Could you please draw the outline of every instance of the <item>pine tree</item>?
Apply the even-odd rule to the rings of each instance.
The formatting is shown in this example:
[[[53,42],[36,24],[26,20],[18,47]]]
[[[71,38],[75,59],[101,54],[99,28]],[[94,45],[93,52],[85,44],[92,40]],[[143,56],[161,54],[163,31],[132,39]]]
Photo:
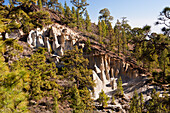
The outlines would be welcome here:
[[[129,21],[125,19],[127,18],[126,17],[122,17],[121,28],[122,38],[121,36],[122,42],[122,47],[123,45],[122,49],[123,47],[123,52],[126,56],[127,53],[128,47],[128,42],[129,38],[128,40],[131,30],[131,28],[127,22]]]
[[[54,96],[54,112],[57,113],[59,112],[58,102],[57,97]]]
[[[65,0],[64,9],[65,14],[64,14],[66,18],[69,18],[71,15],[71,11],[69,7],[69,5],[68,7],[66,1]]]
[[[102,26],[100,20],[98,22],[98,26],[99,38],[99,42],[102,42],[103,41],[102,36]]]
[[[4,32],[5,30],[5,25],[3,21],[2,22],[2,18],[0,18],[0,33]]]
[[[151,95],[152,99],[149,101],[149,105],[147,106],[147,110],[152,113],[160,112],[159,113],[161,112],[162,104],[160,101],[159,94],[161,93],[158,92],[157,94],[155,89],[154,88]]]
[[[71,14],[71,20],[70,18],[71,22],[67,25],[70,25],[68,26],[73,28],[77,26],[77,18],[76,11],[74,7],[72,7]]]
[[[57,89],[58,90],[59,85],[55,82],[55,78],[56,80],[57,78],[56,74],[58,70],[57,69],[55,65],[55,63],[52,63],[46,64],[45,50],[43,48],[39,48],[39,50],[30,57],[32,58],[27,58],[21,59],[15,62],[14,63],[11,67],[12,70],[16,70],[18,68],[24,68],[28,70],[29,70],[30,74],[30,78],[31,80],[30,85],[31,89],[29,90],[30,96],[33,99],[38,100],[45,96],[52,95],[58,98],[59,98],[60,94],[59,96]]]
[[[42,0],[38,0],[38,5],[40,8],[41,10],[42,8]]]
[[[100,21],[101,20],[104,20],[105,22],[105,24],[109,25],[109,22],[113,20],[113,16],[110,15],[110,11],[106,8],[105,8],[101,10],[100,10],[99,14],[101,14],[101,16],[99,16]]]
[[[75,7],[72,6],[72,12],[74,19],[78,19],[76,17],[76,12]]]
[[[83,17],[83,15],[79,15],[79,20],[80,24],[79,25],[79,29],[83,30],[84,28],[85,30],[85,21]]]
[[[79,91],[76,84],[75,84],[72,89],[71,102],[70,107],[73,108],[73,113],[83,113],[85,109],[85,106],[82,101],[80,96]]]
[[[163,81],[165,84],[165,80],[167,73],[169,60],[168,55],[169,54],[167,49],[165,49],[161,52],[160,59],[159,63],[160,65],[161,70],[162,68],[163,73],[162,74]]]
[[[87,50],[86,52],[88,53],[92,51],[91,48],[91,43],[89,37],[86,42]]]
[[[52,0],[46,1],[48,0],[42,0],[42,4],[43,3],[47,3],[49,9],[51,9],[56,10],[56,9],[58,6],[59,5],[58,0]],[[43,2],[43,1],[44,1],[45,2]]]
[[[106,25],[104,20],[101,21],[102,31],[102,36],[105,37],[106,37],[107,33],[107,25]]]
[[[142,112],[144,109],[144,101],[142,92],[139,98],[140,108],[139,112],[140,111],[142,113]]]
[[[4,51],[8,53],[8,57],[6,59],[7,61],[11,60],[15,60],[13,59],[14,57],[19,58],[19,53],[23,51],[23,47],[17,43],[17,40],[11,39],[5,39],[7,40],[3,41],[2,47],[6,48],[5,49]]]
[[[30,79],[29,77],[29,73],[26,71],[22,69],[14,71],[9,73],[5,75],[0,75],[1,76],[0,83],[0,95],[1,93],[0,102],[0,111],[1,113],[18,112],[28,112],[28,107],[27,109],[28,103],[28,94],[27,92],[29,89],[30,88],[28,84],[29,84]]]
[[[30,87],[29,86],[30,79],[29,76],[30,73],[25,70],[26,69],[20,68],[14,71],[11,71],[8,65],[7,66],[4,58],[3,55],[6,50],[7,53],[7,48],[6,48],[8,45],[8,49],[12,49],[14,50],[9,50],[9,52],[11,51],[16,52],[17,45],[16,44],[15,45],[16,41],[13,42],[9,41],[3,41],[1,38],[0,43],[0,80],[0,112],[2,113],[19,112],[28,112],[28,91]]]
[[[169,27],[170,23],[168,23],[170,19],[169,13],[170,11],[170,7],[165,7],[160,13],[158,20],[155,24],[157,25],[162,24],[165,26],[161,29],[165,36],[166,35],[169,39],[170,37],[170,25]]]
[[[62,59],[61,57],[61,61],[65,62],[63,63],[64,67],[62,71],[63,74],[65,78],[72,81],[76,84],[79,89],[81,89],[85,87],[93,87],[94,85],[94,83],[91,77],[90,76],[92,73],[92,71],[87,68],[88,63],[88,59],[85,59],[83,56],[83,51],[78,49],[77,45],[73,50],[66,51],[63,57]]]
[[[67,10],[66,12],[68,5],[67,7],[67,2],[65,1],[64,5],[64,9],[67,14]]]
[[[87,87],[84,88],[79,90],[81,99],[85,106],[85,109],[91,111],[94,109],[94,101],[91,97],[91,93],[90,92],[87,88]]]
[[[38,28],[36,27],[43,28],[43,26],[48,25],[52,23],[51,21],[49,12],[45,11],[36,11],[38,12],[33,12],[29,13],[29,15],[32,20],[31,20],[35,27]]]
[[[120,95],[124,95],[122,84],[122,80],[121,77],[119,77],[117,85],[117,94]]]
[[[60,2],[59,4],[58,11],[63,15],[65,15],[65,11],[64,8]]]
[[[134,94],[130,103],[130,111],[128,112],[133,113],[143,113],[140,111],[139,104],[138,93],[136,91],[135,89]]]
[[[109,36],[109,42],[107,46],[108,46],[109,50],[113,50],[114,49],[113,47],[115,44],[115,40],[114,42],[115,38],[114,40],[115,36],[114,38],[115,33],[114,35],[114,30],[113,30],[111,22],[108,22],[107,33],[108,31],[107,36],[108,38]]]
[[[77,11],[76,9],[77,13],[77,23],[79,29],[80,21],[80,17],[84,12],[86,10],[86,6],[88,6],[89,5],[86,0],[71,0],[71,2],[76,8],[77,6]]]
[[[114,95],[112,95],[112,100],[111,102],[114,106],[115,104],[115,99]]]
[[[107,107],[108,103],[107,105],[107,102],[110,98],[105,94],[103,90],[99,93],[99,99],[98,97],[97,102],[99,102],[99,104],[102,104],[102,107]]]
[[[156,92],[156,91],[154,88],[151,94],[151,98],[153,99],[149,100],[149,104],[150,105],[146,106],[148,111],[151,113],[168,113],[168,109],[167,109],[169,105],[165,104],[166,102],[167,101],[162,98],[160,96],[159,98],[160,92]]]
[[[67,5],[66,1],[65,0],[64,11],[65,13],[64,14],[65,18],[63,20],[65,24],[66,22],[66,25],[69,25],[71,23],[72,19],[72,13],[70,9]]]
[[[91,31],[91,21],[88,13],[86,9],[85,16],[85,21],[86,29],[87,31]]]
[[[116,44],[115,44],[118,49],[117,53],[118,51],[118,56],[119,54],[120,53],[122,49],[122,45],[121,34],[121,24],[118,19],[117,22],[114,28],[114,31],[116,40]]]
[[[127,48],[127,39],[126,34],[124,28],[122,31],[122,38],[123,46],[122,44],[123,48],[122,46],[123,50],[123,53],[126,54]]]

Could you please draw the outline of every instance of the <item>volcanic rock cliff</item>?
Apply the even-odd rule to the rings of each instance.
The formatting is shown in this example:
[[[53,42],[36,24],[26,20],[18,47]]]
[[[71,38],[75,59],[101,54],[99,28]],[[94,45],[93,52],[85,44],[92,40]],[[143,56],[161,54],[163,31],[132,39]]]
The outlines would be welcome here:
[[[89,60],[89,64],[88,68],[92,69],[93,71],[93,79],[95,80],[96,86],[94,89],[94,99],[98,98],[98,96],[99,92],[103,89],[106,93],[113,90],[117,89],[117,85],[116,81],[119,76],[121,76],[123,83],[126,83],[137,77],[142,75],[143,77],[145,74],[145,70],[137,66],[134,62],[135,61],[126,61],[126,59],[122,57],[120,57],[114,53],[110,51],[109,51],[102,45],[91,39],[90,40],[90,46],[91,50],[89,52],[88,49],[89,44],[85,43],[89,40],[87,38],[82,36],[69,28],[66,27],[56,23],[48,26],[46,26],[42,29],[36,28],[38,29],[32,30],[30,31],[28,36],[27,39],[27,43],[33,48],[43,47],[47,48],[48,52],[52,52],[54,60],[56,64],[58,63],[61,56],[63,56],[65,50],[70,50],[76,45],[80,48],[82,48],[84,52],[84,57],[88,59]],[[15,35],[15,33],[11,33],[10,35],[6,34],[6,38],[10,38],[11,35]],[[16,37],[22,35],[19,31],[17,34],[16,32]]]
[[[93,91],[93,98],[96,99],[99,97],[99,93],[100,93],[102,89],[107,95],[111,97],[117,89],[117,79],[121,76],[123,84],[125,96],[125,100],[127,100],[124,104],[120,103],[123,100],[117,99],[116,100],[116,105],[110,106],[111,105],[107,106],[113,109],[118,108],[122,109],[123,112],[129,108],[129,103],[128,105],[129,100],[133,95],[134,90],[137,89],[138,94],[139,93],[143,92],[145,101],[149,100],[150,96],[148,94],[152,91],[151,89],[155,88],[159,89],[159,87],[151,85],[147,76],[146,70],[138,66],[137,65],[134,60],[128,60],[124,57],[119,56],[113,52],[106,49],[104,45],[99,44],[99,43],[92,39],[87,39],[87,37],[82,36],[80,33],[76,32],[69,28],[64,26],[57,23],[48,26],[46,26],[42,29],[38,28],[30,31],[27,38],[27,42],[32,49],[31,50],[35,49],[39,47],[45,47],[51,55],[52,61],[56,63],[57,67],[60,67],[59,62],[60,62],[60,58],[64,55],[64,51],[71,50],[74,46],[78,46],[79,48],[83,49],[83,56],[89,60],[89,64],[88,68],[93,70],[93,74],[92,77],[96,84]],[[17,38],[22,36],[24,34],[18,30],[13,33],[9,34],[5,34],[6,38],[10,38],[12,37],[17,39]],[[90,44],[86,42],[90,41]]]

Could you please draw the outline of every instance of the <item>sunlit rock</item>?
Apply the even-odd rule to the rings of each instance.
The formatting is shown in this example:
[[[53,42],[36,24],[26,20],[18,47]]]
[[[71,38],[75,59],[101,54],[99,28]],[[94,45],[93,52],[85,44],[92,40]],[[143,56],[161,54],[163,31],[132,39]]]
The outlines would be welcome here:
[[[110,83],[111,86],[113,90],[116,90],[117,88],[117,81],[116,83],[117,78],[111,78]]]
[[[94,68],[96,72],[97,73],[101,73],[101,71],[97,66],[95,63]]]
[[[51,47],[49,42],[49,38],[48,37],[44,37],[44,43],[45,49],[46,47],[49,53],[51,52]]]
[[[7,33],[5,33],[5,39],[9,39],[9,34]]]
[[[62,56],[64,55],[64,51],[63,47],[59,46],[61,47],[57,48],[57,52],[56,53],[57,55]]]
[[[42,37],[43,32],[44,31],[39,28],[38,29],[37,27],[36,32],[37,37],[41,35]]]
[[[27,40],[27,43],[32,47],[33,42],[32,35],[34,32],[32,29],[29,33]]]
[[[93,79],[96,85],[94,88],[94,94],[93,94],[95,99],[97,99],[99,96],[99,94],[104,87],[103,88],[103,83],[98,76],[94,70],[92,71],[93,73]]]
[[[43,47],[44,46],[44,42],[42,36],[40,34],[37,38],[36,45],[37,49],[39,47]]]
[[[59,49],[60,45],[58,42],[58,37],[55,35],[54,34],[52,46],[53,48],[53,50],[56,54],[58,51],[58,47]]]
[[[22,34],[22,31],[18,29],[14,29],[16,30],[13,30],[9,33],[5,33],[5,39],[10,39],[8,38],[16,39],[20,38]]]

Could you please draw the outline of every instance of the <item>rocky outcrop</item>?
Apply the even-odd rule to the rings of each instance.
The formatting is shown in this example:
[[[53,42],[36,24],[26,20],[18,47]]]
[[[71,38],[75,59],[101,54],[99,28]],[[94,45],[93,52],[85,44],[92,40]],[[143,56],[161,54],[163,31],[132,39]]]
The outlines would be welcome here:
[[[28,36],[27,41],[32,48],[45,47],[46,47],[48,51],[52,50],[54,54],[58,56],[62,56],[66,50],[71,50],[75,44],[78,39],[78,38],[77,34],[70,29],[65,27],[58,24],[55,24],[47,26],[42,29],[37,28],[36,30],[32,30],[30,31]]]
[[[98,94],[100,93],[102,89],[107,93],[116,89],[117,89],[117,79],[121,76],[123,83],[127,82],[139,76],[140,76],[140,68],[135,65],[134,63],[126,61],[126,60],[116,55],[116,54],[105,49],[105,47],[92,40],[91,41],[91,46],[90,44],[91,51],[87,51],[88,47],[87,43],[86,45],[87,38],[81,36],[72,30],[64,26],[57,24],[52,24],[54,25],[47,26],[42,29],[42,30],[38,28],[35,30],[31,30],[28,36],[27,41],[30,45],[30,46],[34,48],[41,47],[46,47],[48,50],[48,52],[53,51],[52,53],[54,54],[53,57],[56,56],[56,61],[53,62],[59,62],[60,55],[61,56],[63,56],[64,52],[64,51],[73,49],[73,46],[76,45],[80,48],[82,48],[84,52],[84,57],[88,59],[89,61],[89,65],[88,67],[93,70],[93,80],[95,81],[96,85],[94,89],[94,99],[98,98]]]
[[[13,30],[9,33],[6,32],[4,35],[4,38],[7,39],[12,38],[13,39],[17,39],[22,38],[20,37],[24,34],[21,30],[17,29],[14,29],[16,30]]]
[[[123,82],[124,83],[128,82],[133,79],[139,76],[140,76],[140,74],[138,68],[135,67],[135,65],[129,62],[127,62],[122,58],[112,54],[112,53],[102,50],[100,46],[93,44],[95,45],[91,45],[91,47],[92,51],[84,54],[84,55],[89,61],[89,68],[93,69],[96,72],[93,72],[93,76],[98,76],[98,79],[100,79],[101,81],[98,80],[96,82],[97,85],[101,83],[102,80],[102,86],[101,84],[97,89],[94,89],[94,92],[99,93],[102,89],[107,93],[113,90],[117,89],[117,82],[116,82],[119,77],[121,77]],[[97,94],[96,93],[96,97],[93,98],[98,98]],[[86,51],[85,49],[84,51]]]

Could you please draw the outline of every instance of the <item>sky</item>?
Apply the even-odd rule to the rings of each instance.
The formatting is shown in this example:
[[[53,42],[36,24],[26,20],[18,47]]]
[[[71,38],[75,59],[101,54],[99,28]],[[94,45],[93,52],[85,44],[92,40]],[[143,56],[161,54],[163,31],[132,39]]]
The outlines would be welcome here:
[[[87,4],[88,3],[91,5],[87,6],[87,8],[88,11],[91,19],[91,21],[96,23],[98,22],[99,12],[100,10],[104,8],[108,8],[111,14],[114,18],[113,22],[112,20],[113,27],[118,18],[120,21],[122,17],[127,17],[128,23],[132,28],[135,27],[142,27],[146,25],[148,25],[152,26],[151,28],[152,32],[162,33],[161,32],[161,28],[164,26],[160,25],[155,26],[154,24],[157,20],[158,17],[160,13],[163,9],[165,7],[170,7],[170,0],[87,0]],[[71,6],[70,0],[67,0],[68,5]],[[59,0],[59,2],[62,2],[66,0]]]
[[[152,26],[151,28],[152,32],[162,33],[161,32],[161,28],[164,26],[160,25],[156,26],[154,24],[157,20],[158,17],[160,13],[163,9],[165,7],[170,7],[170,0],[87,0],[87,4],[88,3],[91,5],[87,6],[87,9],[89,14],[92,22],[96,23],[98,22],[99,12],[100,10],[104,8],[108,8],[111,14],[114,18],[113,22],[112,20],[113,27],[118,18],[120,21],[122,17],[127,17],[128,23],[132,28],[135,27],[142,27],[146,25],[148,25]],[[57,0],[60,2],[64,5],[64,2],[66,1],[67,3],[70,7],[70,9],[72,5],[69,0]],[[8,3],[8,0],[5,0],[5,3]]]

